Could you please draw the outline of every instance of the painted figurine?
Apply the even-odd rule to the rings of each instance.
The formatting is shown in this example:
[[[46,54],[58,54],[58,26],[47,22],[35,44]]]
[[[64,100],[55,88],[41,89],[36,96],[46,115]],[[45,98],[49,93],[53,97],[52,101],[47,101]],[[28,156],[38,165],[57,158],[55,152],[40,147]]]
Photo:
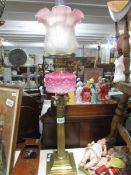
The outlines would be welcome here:
[[[85,169],[91,169],[98,164],[98,163],[102,156],[106,156],[107,152],[106,139],[104,138],[100,140],[99,139],[96,143],[94,142],[93,142],[89,144],[88,145],[86,149],[85,153],[80,164],[80,166],[81,166]]]
[[[99,84],[99,88],[98,99],[101,101],[106,100],[107,99],[108,91],[109,90],[108,85],[105,79],[102,79],[102,81],[100,85]]]
[[[125,67],[123,61],[124,57],[123,59],[123,55],[120,56],[120,57],[116,59],[114,64],[115,64],[114,81],[113,79],[114,83],[116,83],[121,81],[125,81],[125,73],[124,75]]]
[[[87,102],[90,103],[91,101],[91,91],[89,85],[89,80],[83,88],[81,93],[82,101],[83,103]]]
[[[72,92],[68,92],[68,93],[64,95],[68,98],[67,100],[67,104],[70,105],[76,104],[76,100],[75,91],[70,91]]]
[[[94,81],[94,79],[90,79],[89,81],[90,83],[91,97],[91,104],[96,104],[98,101],[98,95],[96,87]]]
[[[76,85],[76,104],[81,104],[82,103],[82,99],[81,94],[83,88],[83,84],[81,80],[80,79],[79,77],[77,80],[78,81]]]

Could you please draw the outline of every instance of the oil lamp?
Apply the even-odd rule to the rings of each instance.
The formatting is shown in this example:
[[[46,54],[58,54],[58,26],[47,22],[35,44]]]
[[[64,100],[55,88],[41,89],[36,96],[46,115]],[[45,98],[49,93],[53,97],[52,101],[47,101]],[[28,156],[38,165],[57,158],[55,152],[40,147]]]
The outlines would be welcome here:
[[[43,23],[46,29],[45,44],[45,50],[48,54],[53,56],[54,60],[55,68],[55,72],[49,73],[45,75],[45,82],[46,92],[53,93],[57,94],[56,107],[57,116],[56,120],[57,124],[57,150],[52,154],[47,154],[47,169],[46,174],[49,175],[55,174],[56,175],[76,175],[77,173],[73,153],[70,153],[65,150],[65,119],[64,115],[65,111],[65,103],[64,94],[76,89],[76,75],[70,73],[66,70],[67,66],[67,59],[76,49],[78,45],[77,41],[75,37],[75,28],[76,24],[80,22],[82,17],[84,19],[84,14],[78,9],[70,10],[72,9],[68,6],[63,5],[63,1],[57,1],[56,5],[50,11],[48,8],[44,8],[38,11],[36,18],[39,22]]]

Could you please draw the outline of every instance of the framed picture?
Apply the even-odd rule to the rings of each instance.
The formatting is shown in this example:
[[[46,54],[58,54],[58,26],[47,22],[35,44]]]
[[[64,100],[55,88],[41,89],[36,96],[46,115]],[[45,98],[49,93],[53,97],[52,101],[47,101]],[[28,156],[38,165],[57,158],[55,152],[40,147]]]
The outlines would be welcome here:
[[[19,87],[14,86],[0,85],[0,175],[7,175],[11,174],[14,161],[14,156],[15,152],[16,144],[18,129],[19,119],[20,113],[20,109],[22,97],[22,89]]]
[[[49,57],[44,57],[43,60],[44,68],[45,72],[50,72],[54,71],[54,63],[53,58]]]
[[[84,82],[85,82],[90,79],[93,78],[96,84],[97,81],[98,83],[98,77],[101,76],[103,77],[103,68],[88,68],[84,70]]]

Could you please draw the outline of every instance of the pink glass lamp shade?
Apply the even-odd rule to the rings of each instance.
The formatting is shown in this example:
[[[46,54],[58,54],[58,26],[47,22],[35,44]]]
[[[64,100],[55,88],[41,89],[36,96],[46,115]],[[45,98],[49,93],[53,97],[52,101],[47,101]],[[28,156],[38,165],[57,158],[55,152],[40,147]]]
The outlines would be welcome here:
[[[51,72],[53,73],[49,73],[45,75],[45,80],[44,78],[45,83],[46,91],[50,93],[63,94],[65,94],[71,91],[74,91],[76,87],[76,75],[72,74],[74,73],[64,72]]]
[[[75,37],[75,25],[80,22],[81,18],[84,18],[84,14],[80,11],[81,10],[75,9],[72,11],[70,7],[62,5],[57,5],[59,6],[54,6],[51,11],[47,8],[44,8],[38,11],[35,17],[36,17],[37,21],[44,24],[46,28],[45,45],[45,51],[51,55],[60,55],[71,54],[77,49],[78,45],[78,44]]]

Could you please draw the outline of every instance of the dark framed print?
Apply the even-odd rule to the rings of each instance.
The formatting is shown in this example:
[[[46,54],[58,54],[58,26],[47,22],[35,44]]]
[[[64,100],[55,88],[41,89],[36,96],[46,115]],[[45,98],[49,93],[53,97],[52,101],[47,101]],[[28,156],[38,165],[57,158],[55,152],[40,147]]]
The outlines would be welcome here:
[[[103,77],[103,68],[88,68],[84,70],[84,82],[85,82],[90,79],[93,78],[95,82],[98,82],[98,77],[101,76]]]
[[[0,175],[9,175],[11,174],[14,162],[14,156],[15,152],[16,144],[18,129],[19,119],[20,113],[20,109],[22,97],[22,88],[14,86],[10,86],[2,84],[1,86],[0,84]]]

